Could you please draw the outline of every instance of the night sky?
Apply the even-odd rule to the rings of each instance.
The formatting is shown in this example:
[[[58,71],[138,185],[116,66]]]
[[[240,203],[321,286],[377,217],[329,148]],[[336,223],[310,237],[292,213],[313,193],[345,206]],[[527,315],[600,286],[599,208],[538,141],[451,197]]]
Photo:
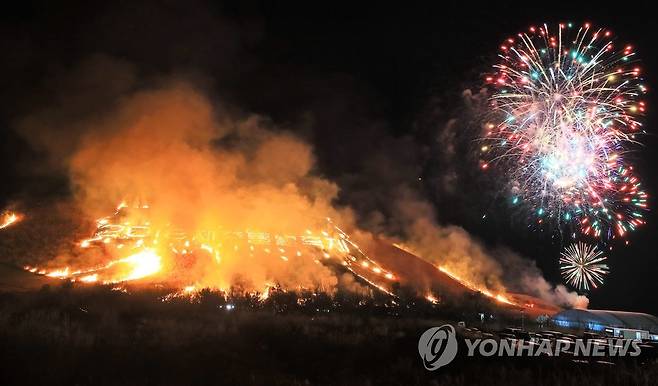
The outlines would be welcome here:
[[[119,2],[92,4],[88,2],[42,2],[13,4],[0,14],[0,135],[0,208],[12,201],[30,202],[70,195],[67,177],[43,166],[44,155],[15,131],[16,122],[33,112],[66,100],[66,95],[106,89],[117,81],[108,76],[108,84],[71,82],[70,74],[89,58],[110,57],[135,69],[137,88],[172,74],[190,79],[209,95],[246,111],[269,117],[276,126],[291,130],[312,144],[318,160],[317,173],[334,181],[342,188],[337,204],[354,207],[366,227],[373,209],[385,214],[398,186],[408,186],[433,204],[439,223],[460,225],[489,246],[504,245],[534,260],[551,282],[561,282],[556,260],[562,245],[551,233],[528,228],[526,216],[502,203],[495,177],[478,177],[477,161],[467,150],[473,117],[464,110],[464,90],[479,91],[484,73],[489,70],[502,40],[531,24],[586,21],[611,28],[621,40],[636,45],[649,88],[645,146],[632,155],[650,197],[658,192],[657,151],[654,76],[658,71],[655,37],[655,15],[652,8],[639,2],[616,8],[601,3],[563,6],[544,2],[542,7],[493,3],[489,6],[458,2],[448,5],[439,2],[401,9],[376,3],[365,5],[308,2],[286,3],[241,1],[222,3],[159,1],[139,3]],[[616,245],[609,257],[612,271],[603,287],[590,293],[590,307],[658,313],[658,275],[654,269],[658,219],[653,212],[647,214],[648,225],[629,236],[630,246]],[[456,132],[457,152],[450,157],[444,155],[446,127]],[[447,188],[445,175],[455,173],[455,185]]]

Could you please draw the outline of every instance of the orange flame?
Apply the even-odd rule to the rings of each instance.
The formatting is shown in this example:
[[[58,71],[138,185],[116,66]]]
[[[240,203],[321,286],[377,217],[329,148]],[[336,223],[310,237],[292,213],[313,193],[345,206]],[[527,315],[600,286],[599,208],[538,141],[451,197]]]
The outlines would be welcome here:
[[[79,246],[82,250],[96,248],[108,255],[109,261],[100,266],[75,270],[68,267],[51,270],[28,266],[24,267],[27,271],[52,277],[87,283],[97,283],[112,284],[154,277],[181,289],[171,294],[171,299],[184,296],[193,297],[203,286],[211,288],[228,287],[223,281],[204,282],[201,277],[192,277],[193,285],[181,286],[179,281],[187,281],[183,272],[183,278],[175,277],[173,270],[180,261],[193,261],[207,255],[211,259],[203,261],[214,266],[203,266],[203,273],[221,272],[223,256],[238,253],[253,257],[257,253],[278,257],[281,264],[291,264],[309,259],[320,265],[339,265],[375,288],[390,295],[395,296],[387,287],[388,283],[395,280],[395,276],[365,254],[346,234],[327,219],[328,229],[315,232],[307,229],[302,236],[274,234],[254,231],[238,232],[216,231],[200,231],[190,234],[174,229],[170,225],[158,227],[152,226],[149,220],[143,218],[143,210],[148,209],[148,205],[130,206],[123,202],[118,205],[114,215],[100,218],[96,221],[97,229],[93,236],[80,242]],[[276,286],[268,277],[259,296],[263,301],[269,296],[270,288]],[[110,258],[112,254],[125,255],[125,250],[134,251],[128,257]]]
[[[64,279],[68,279],[85,283],[95,283],[100,281],[100,272],[112,269],[112,267],[117,268],[119,273],[112,275],[101,282],[105,284],[111,284],[142,279],[153,275],[159,272],[162,268],[162,258],[152,249],[144,249],[125,258],[113,260],[102,266],[85,270],[78,270],[72,271],[70,267],[66,267],[52,270],[41,269],[37,267],[29,266],[22,267],[29,272],[54,278]]]
[[[0,229],[3,229],[8,227],[22,220],[23,216],[20,214],[14,212],[8,211],[0,215]]]
[[[122,281],[128,281],[140,279],[154,274],[160,271],[162,267],[161,257],[152,249],[146,249],[123,259],[111,263],[111,265],[118,264],[126,264],[132,268],[127,275],[120,280]]]
[[[469,281],[458,275],[444,266],[436,265],[433,264],[438,270],[444,273],[453,279],[457,281],[474,292],[478,292],[486,296],[499,302],[511,305],[519,306],[501,293],[495,294],[485,287],[483,286],[479,286]],[[393,244],[394,246],[411,254],[418,256],[418,254],[405,245],[399,244]],[[435,302],[430,299],[431,293],[425,297],[431,302]]]
[[[474,291],[482,293],[482,294],[499,302],[511,305],[518,305],[507,298],[507,297],[501,294],[494,294],[489,290],[483,287],[477,286],[465,279],[460,277],[447,269],[443,266],[436,267],[442,272],[459,282],[463,285]]]

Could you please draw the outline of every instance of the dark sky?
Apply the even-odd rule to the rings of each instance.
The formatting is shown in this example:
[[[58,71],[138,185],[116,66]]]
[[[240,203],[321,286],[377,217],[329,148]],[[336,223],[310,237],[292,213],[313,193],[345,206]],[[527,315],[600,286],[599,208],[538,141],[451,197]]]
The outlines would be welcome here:
[[[134,2],[19,2],[0,13],[0,175],[0,201],[68,194],[65,177],[50,174],[40,167],[41,155],[14,131],[15,121],[57,100],[70,87],[94,87],[71,83],[68,74],[91,56],[106,55],[134,66],[139,83],[176,73],[194,79],[211,95],[248,111],[270,117],[279,126],[293,129],[313,144],[318,158],[318,172],[339,183],[342,189],[341,201],[364,213],[374,205],[384,212],[389,191],[397,184],[410,184],[435,205],[440,222],[460,225],[489,244],[505,245],[534,260],[552,282],[560,282],[556,258],[562,245],[548,233],[526,228],[524,217],[495,202],[496,190],[489,180],[463,179],[458,194],[443,192],[442,181],[447,165],[437,140],[451,118],[468,128],[462,109],[462,91],[478,89],[502,39],[530,25],[543,22],[588,21],[611,28],[617,35],[637,46],[649,84],[649,111],[644,124],[650,134],[643,141],[646,147],[634,155],[648,192],[658,192],[658,175],[652,166],[656,164],[655,95],[651,93],[656,65],[654,13],[649,5],[638,2],[622,8],[595,3],[582,5],[530,7],[528,2],[518,5],[434,2],[403,8],[375,3],[363,5],[308,2],[264,2],[240,1],[224,3],[170,1]],[[630,246],[616,247],[610,257],[612,272],[603,287],[589,295],[592,307],[644,311],[658,314],[658,276],[654,267],[658,217],[649,212],[649,225],[630,236]],[[465,154],[460,171],[467,177],[475,166]],[[372,164],[391,164],[391,173],[384,174]],[[486,211],[488,220],[480,218]]]

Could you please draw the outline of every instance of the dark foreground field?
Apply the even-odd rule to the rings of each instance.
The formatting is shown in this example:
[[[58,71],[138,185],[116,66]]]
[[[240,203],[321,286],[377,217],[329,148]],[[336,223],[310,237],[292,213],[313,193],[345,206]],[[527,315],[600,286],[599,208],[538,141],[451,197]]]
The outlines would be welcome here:
[[[606,364],[598,363],[576,363],[567,358],[499,359],[478,359],[459,357],[450,365],[433,372],[424,370],[417,351],[418,338],[426,328],[443,324],[445,320],[429,317],[424,311],[413,315],[386,305],[347,299],[339,300],[320,296],[305,300],[287,294],[271,297],[264,305],[248,297],[226,299],[207,293],[194,301],[182,300],[162,302],[154,292],[124,293],[104,288],[74,288],[70,286],[54,286],[31,292],[5,292],[0,294],[0,384],[130,385],[275,384],[445,384],[449,385],[534,384],[580,385],[587,384],[654,384],[658,376],[658,366],[650,361],[632,361]]]

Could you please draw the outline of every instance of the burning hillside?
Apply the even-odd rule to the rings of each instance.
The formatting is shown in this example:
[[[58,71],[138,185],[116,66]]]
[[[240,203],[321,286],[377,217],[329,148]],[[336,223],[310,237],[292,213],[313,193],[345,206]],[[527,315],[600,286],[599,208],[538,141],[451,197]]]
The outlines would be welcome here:
[[[106,261],[97,266],[86,266],[83,260],[67,267],[48,268],[26,265],[24,269],[41,275],[89,283],[112,284],[135,281],[143,281],[163,283],[172,288],[214,288],[226,291],[238,279],[225,276],[226,272],[234,272],[230,265],[241,264],[252,266],[256,264],[265,270],[263,283],[247,283],[249,288],[265,291],[276,284],[286,283],[287,279],[278,276],[277,271],[292,274],[297,267],[304,267],[310,260],[323,270],[324,266],[335,267],[353,274],[362,282],[391,295],[391,284],[395,279],[394,275],[367,256],[345,233],[327,219],[324,229],[315,232],[307,229],[297,235],[286,235],[255,231],[204,230],[194,234],[189,234],[171,225],[161,228],[154,228],[149,219],[150,206],[143,204],[129,205],[122,201],[112,216],[103,217],[97,220],[97,227],[92,237],[80,241],[78,246],[82,253],[96,253],[106,257]],[[309,278],[299,278],[286,286],[295,289],[298,282],[300,290]],[[313,289],[332,290],[323,283],[315,281]],[[293,268],[282,268],[289,265]]]
[[[51,119],[49,111],[24,119],[21,131],[52,156],[52,170],[67,172],[74,196],[72,212],[62,215],[85,222],[96,217],[92,230],[39,221],[29,223],[45,235],[60,234],[56,241],[41,237],[21,244],[34,243],[37,253],[15,249],[21,243],[17,237],[8,254],[18,254],[19,265],[32,273],[79,282],[116,285],[120,283],[153,284],[184,292],[207,287],[222,290],[236,287],[247,292],[265,292],[273,286],[287,290],[311,289],[332,292],[339,288],[360,292],[380,292],[397,298],[400,285],[410,288],[433,303],[455,294],[479,294],[507,307],[525,307],[525,301],[517,301],[508,291],[502,278],[503,267],[476,241],[458,227],[441,228],[429,216],[433,209],[406,196],[393,203],[404,229],[392,232],[419,253],[408,253],[358,226],[351,208],[337,205],[339,187],[318,173],[312,148],[301,138],[274,126],[262,117],[247,115],[216,105],[189,84],[176,82],[124,96],[112,107],[72,123]],[[39,133],[50,132],[65,123],[75,134],[45,143]],[[536,280],[537,272],[516,277]],[[109,217],[108,208],[122,202]],[[148,198],[123,202],[126,197]],[[20,218],[6,217],[7,224]]]
[[[98,218],[93,236],[77,241],[74,247],[79,253],[78,258],[65,266],[40,265],[24,265],[24,269],[34,274],[81,283],[111,285],[118,289],[128,284],[133,288],[154,285],[173,291],[162,299],[169,299],[185,296],[193,297],[201,289],[217,290],[227,294],[237,284],[247,291],[266,298],[271,288],[298,291],[333,291],[333,287],[320,282],[304,285],[311,278],[295,276],[296,267],[303,267],[312,261],[322,273],[326,270],[337,279],[343,273],[352,275],[357,282],[347,289],[362,291],[367,288],[397,299],[396,289],[402,285],[415,291],[432,303],[453,302],[478,294],[504,307],[515,309],[525,309],[531,314],[553,313],[559,310],[530,296],[500,293],[470,282],[442,266],[435,266],[422,259],[405,247],[377,238],[368,243],[368,254],[327,218],[318,230],[305,229],[294,236],[255,231],[206,230],[189,234],[171,224],[161,228],[154,227],[150,219],[151,208],[148,204],[122,202],[112,215]],[[249,282],[227,274],[235,271],[235,265],[258,266],[263,270],[263,282]],[[84,259],[95,255],[95,260]]]
[[[555,305],[534,296],[514,293],[507,291],[503,292],[488,288],[482,284],[474,283],[454,272],[445,266],[433,264],[423,258],[406,246],[394,243],[381,237],[369,243],[367,249],[372,255],[377,256],[379,262],[395,272],[400,284],[414,288],[420,293],[424,291],[426,299],[436,304],[442,300],[460,299],[470,295],[479,294],[506,308],[524,310],[530,315],[553,314],[559,312],[560,308]]]

